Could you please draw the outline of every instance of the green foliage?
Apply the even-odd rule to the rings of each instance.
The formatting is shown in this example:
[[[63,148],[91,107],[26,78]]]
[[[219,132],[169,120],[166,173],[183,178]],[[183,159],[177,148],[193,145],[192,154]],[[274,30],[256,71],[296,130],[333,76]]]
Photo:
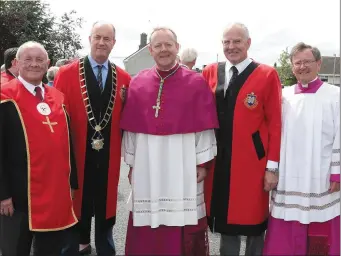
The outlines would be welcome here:
[[[55,56],[59,59],[68,59],[77,56],[77,50],[82,48],[81,41],[79,34],[75,33],[77,29],[82,27],[83,18],[76,17],[76,11],[72,10],[71,12],[63,14],[59,22],[57,22],[55,30],[59,32],[55,35],[55,40],[58,50]]]
[[[75,17],[75,11],[65,14],[59,19],[58,19],[50,12],[49,5],[41,1],[0,1],[0,63],[3,63],[3,54],[6,49],[13,47],[18,47],[23,43],[29,41],[36,41],[44,45],[48,53],[52,63],[53,63],[60,58],[71,58],[75,56],[78,49],[82,48],[80,41],[79,36],[76,32],[77,27],[81,27],[82,19]]]
[[[292,71],[290,60],[290,55],[288,51],[288,48],[285,49],[287,50],[283,50],[278,60],[278,66],[276,62],[274,66],[275,67],[278,73],[282,84],[285,86],[293,85],[293,84],[297,83],[296,77],[294,75]]]

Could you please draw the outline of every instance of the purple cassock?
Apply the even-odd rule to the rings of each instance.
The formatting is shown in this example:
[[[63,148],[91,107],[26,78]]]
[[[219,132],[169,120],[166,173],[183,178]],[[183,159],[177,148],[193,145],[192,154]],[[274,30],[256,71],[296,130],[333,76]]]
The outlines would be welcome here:
[[[268,226],[263,253],[264,256],[277,255],[340,255],[340,216],[337,217],[326,222],[320,223],[315,222],[308,224],[302,224],[297,221],[287,221],[270,216],[269,219]],[[295,85],[295,94],[308,93],[316,93],[323,84],[323,81],[317,78],[305,87],[300,83]],[[340,182],[340,174],[333,174],[330,178],[330,182]],[[283,243],[283,239],[287,241],[287,243]]]
[[[200,74],[177,65],[173,69],[178,68],[175,74],[165,79],[161,97],[160,109],[158,113],[158,117],[155,117],[156,110],[155,108],[159,90],[160,78],[156,72],[155,68],[145,70],[140,72],[137,76],[133,78],[129,86],[126,103],[122,115],[120,127],[124,130],[136,133],[141,133],[155,135],[161,135],[182,134],[199,132],[219,127],[218,123],[214,98],[212,92],[204,79]],[[165,72],[159,72],[162,77]]]
[[[164,78],[173,72],[176,72],[164,80],[163,88],[160,100],[160,106],[157,117],[155,116],[160,84],[161,79],[154,68],[142,71],[135,77],[131,81],[127,94],[127,98],[122,115],[120,126],[123,130],[135,133],[139,133],[164,136],[176,134],[196,133],[211,129],[218,128],[218,123],[215,102],[212,92],[203,77],[197,73],[177,65],[169,71],[158,71],[161,77]],[[130,214],[127,231],[125,255],[193,255],[204,256],[209,255],[206,217],[198,220],[198,225],[186,226],[160,226],[156,229],[149,226],[137,227],[133,226],[132,214]]]

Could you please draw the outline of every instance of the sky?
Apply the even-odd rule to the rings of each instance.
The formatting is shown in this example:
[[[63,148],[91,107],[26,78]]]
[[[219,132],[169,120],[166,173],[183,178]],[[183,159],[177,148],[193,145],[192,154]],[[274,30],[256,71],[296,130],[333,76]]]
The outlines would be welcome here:
[[[137,50],[140,43],[140,34],[144,32],[149,34],[155,26],[166,26],[172,28],[176,33],[181,46],[180,50],[189,47],[197,49],[199,55],[196,66],[200,67],[213,62],[225,60],[221,45],[222,32],[229,23],[236,22],[244,23],[248,27],[252,41],[248,56],[259,62],[272,65],[277,61],[281,52],[287,48],[290,50],[292,46],[301,41],[319,48],[323,56],[340,56],[340,0],[220,0],[174,0],[170,1],[154,0],[99,0],[95,1],[65,0],[43,0],[50,4],[51,12],[59,16],[73,9],[77,11],[77,15],[84,18],[83,28],[78,31],[81,37],[84,48],[81,53],[85,54],[89,52],[88,36],[92,25],[95,21],[102,20],[112,23],[116,28],[116,44],[110,56],[119,67],[123,65],[123,59]]]

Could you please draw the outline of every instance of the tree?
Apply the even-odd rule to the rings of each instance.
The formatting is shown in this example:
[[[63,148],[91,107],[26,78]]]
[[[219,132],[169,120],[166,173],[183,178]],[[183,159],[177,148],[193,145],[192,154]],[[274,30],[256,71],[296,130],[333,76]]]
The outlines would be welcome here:
[[[77,29],[82,27],[83,19],[79,17],[75,17],[76,11],[72,10],[72,11],[68,13],[64,13],[59,22],[55,26],[55,30],[59,32],[55,35],[55,42],[59,50],[55,56],[57,60],[61,58],[66,59],[72,58],[77,56],[77,50],[82,48],[81,40],[79,34],[75,33]]]
[[[287,50],[283,50],[278,60],[279,64],[278,66],[276,62],[274,66],[275,67],[278,73],[282,84],[286,86],[294,84],[297,82],[296,78],[293,73],[292,70],[290,62],[290,55],[288,51],[288,48],[285,49]]]
[[[50,13],[49,4],[40,1],[0,1],[0,63],[4,63],[3,54],[5,50],[11,47],[17,47],[27,41],[36,41],[44,45],[53,64],[59,57],[71,54],[73,58],[74,52],[70,49],[80,49],[81,47],[79,39],[76,34],[76,25],[79,24],[79,18],[73,21],[75,12],[71,12],[70,14],[64,14],[59,24],[56,21],[56,17]],[[66,46],[60,49],[60,44],[61,38],[76,41],[70,43],[72,47]],[[72,26],[66,31],[66,29],[61,29],[61,24],[68,24]],[[66,33],[65,37],[61,37],[61,33]]]
[[[17,47],[23,43],[31,40],[39,42],[43,44],[49,52],[50,51],[54,52],[54,43],[50,41],[50,36],[53,32],[52,28],[54,21],[54,16],[50,14],[47,4],[39,1],[0,1],[0,35],[1,33],[0,42],[0,62],[3,63],[3,52],[8,48],[13,47]]]

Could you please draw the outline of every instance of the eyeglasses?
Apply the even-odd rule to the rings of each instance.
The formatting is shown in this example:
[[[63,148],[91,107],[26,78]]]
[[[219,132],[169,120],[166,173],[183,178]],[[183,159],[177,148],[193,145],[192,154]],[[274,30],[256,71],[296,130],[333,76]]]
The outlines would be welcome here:
[[[297,67],[301,67],[302,64],[305,68],[306,67],[315,62],[317,61],[315,60],[306,60],[304,61],[298,61],[293,63],[293,66],[297,68]]]

